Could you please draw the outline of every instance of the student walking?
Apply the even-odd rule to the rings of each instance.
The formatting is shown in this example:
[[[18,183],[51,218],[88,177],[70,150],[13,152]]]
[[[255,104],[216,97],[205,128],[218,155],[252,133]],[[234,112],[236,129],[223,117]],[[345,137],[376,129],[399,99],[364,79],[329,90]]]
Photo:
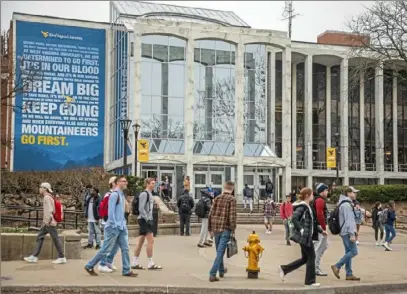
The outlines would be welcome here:
[[[314,198],[313,204],[316,214],[317,223],[321,228],[323,233],[318,233],[317,240],[313,241],[316,255],[316,276],[327,276],[327,274],[322,271],[320,267],[321,260],[324,253],[328,247],[328,238],[326,230],[327,221],[328,217],[328,210],[326,204],[326,200],[328,196],[328,186],[322,183],[317,185],[317,194]]]
[[[245,183],[245,188],[243,189],[244,203],[244,210],[246,210],[247,204],[249,204],[250,212],[251,214],[253,211],[253,189],[249,188],[247,183],[246,185]]]
[[[263,208],[264,214],[264,221],[266,229],[266,234],[271,234],[272,230],[273,220],[274,222],[274,217],[276,213],[276,210],[278,206],[273,200],[271,197],[269,197],[265,200]]]
[[[187,190],[185,190],[183,195],[178,198],[177,205],[179,214],[180,224],[180,235],[184,237],[184,232],[186,236],[190,236],[190,220],[192,212],[192,210],[194,207],[194,200]]]
[[[315,232],[322,232],[321,228],[317,224],[313,209],[310,205],[313,199],[313,193],[311,188],[304,188],[300,191],[299,202],[294,203],[294,211],[292,219],[294,227],[294,232],[291,238],[294,242],[299,243],[301,248],[301,258],[289,264],[280,266],[279,268],[280,276],[284,282],[285,275],[291,272],[306,264],[305,285],[315,287],[319,287],[320,283],[316,283],[315,260],[315,253],[313,243],[313,238]]]
[[[219,271],[219,277],[223,278],[227,271],[227,270],[224,266],[223,258],[230,238],[234,235],[236,228],[237,211],[236,208],[236,200],[234,196],[233,197],[235,184],[229,181],[224,184],[223,193],[215,198],[208,217],[208,228],[210,233],[215,237],[216,257],[209,273],[209,282],[215,282],[219,281],[217,274]]]
[[[290,239],[290,235],[289,222],[291,221],[293,213],[293,206],[291,202],[291,196],[289,193],[286,197],[286,201],[281,205],[280,212],[280,217],[282,218],[285,229],[285,236],[286,244],[287,246],[291,246]]]
[[[339,209],[339,220],[341,229],[339,233],[342,239],[345,251],[345,254],[336,264],[331,266],[332,271],[337,278],[340,279],[340,272],[341,268],[345,265],[346,275],[346,280],[355,281],[360,281],[360,278],[353,275],[352,266],[352,259],[358,255],[358,249],[356,243],[356,235],[357,231],[354,210],[352,201],[356,200],[356,193],[360,191],[350,186],[345,189],[345,195],[340,195],[339,202],[338,201]]]
[[[100,219],[98,210],[101,201],[101,197],[99,193],[99,188],[93,187],[90,192],[90,197],[86,200],[85,205],[85,217],[87,218],[88,228],[88,244],[83,248],[85,249],[89,248],[93,248],[93,243],[95,238],[96,244],[95,249],[99,250],[101,242],[101,231],[99,225],[99,219]]]
[[[362,212],[360,204],[358,201],[355,201],[354,204],[355,224],[356,222],[356,245],[359,245],[359,235],[360,227],[362,223]]]
[[[385,230],[386,234],[385,243],[382,245],[385,247],[386,251],[392,251],[392,249],[390,246],[393,240],[396,236],[396,232],[394,227],[396,218],[395,203],[394,201],[389,201],[388,208],[383,211],[383,214],[387,214],[388,215],[384,217],[388,219],[385,223]]]
[[[56,212],[55,201],[51,193],[53,193],[50,183],[41,183],[39,190],[40,195],[43,196],[43,219],[40,231],[38,232],[35,249],[32,255],[23,259],[29,263],[38,263],[38,257],[41,251],[45,236],[49,233],[56,248],[58,253],[58,258],[51,263],[56,264],[65,264],[67,261],[64,255],[61,242],[59,238],[56,226],[58,225],[54,217],[55,210]]]
[[[382,206],[380,202],[378,201],[377,201],[374,206],[372,210],[372,228],[374,229],[375,235],[376,246],[380,246],[384,245],[382,243],[384,235],[384,225],[380,222],[380,218],[379,217],[382,212]],[[379,237],[379,229],[380,231],[380,240]]]
[[[152,194],[152,192],[155,186],[155,180],[152,178],[146,178],[144,181],[144,186],[145,190],[139,196],[139,204],[138,208],[139,212],[138,220],[139,228],[139,236],[137,244],[134,253],[132,269],[144,270],[144,267],[140,264],[139,257],[145,240],[147,240],[147,246],[146,250],[148,259],[148,270],[160,270],[163,268],[159,265],[156,265],[153,260],[153,246],[154,242],[153,227],[153,212],[154,200]]]
[[[127,187],[128,183],[125,176],[118,176],[115,180],[116,187],[109,197],[108,202],[108,218],[105,225],[104,234],[104,240],[103,245],[94,258],[93,258],[85,265],[85,269],[90,275],[95,276],[99,275],[95,272],[94,268],[107,254],[111,253],[117,241],[117,243],[121,250],[122,262],[122,276],[135,277],[138,275],[131,271],[128,242],[128,232],[125,219],[125,197],[123,192]]]
[[[195,212],[197,216],[201,218],[201,228],[199,241],[197,246],[200,248],[211,247],[213,243],[208,241],[208,218],[212,205],[213,197],[211,193],[205,189],[204,189],[202,190],[201,191],[201,197],[196,206]]]

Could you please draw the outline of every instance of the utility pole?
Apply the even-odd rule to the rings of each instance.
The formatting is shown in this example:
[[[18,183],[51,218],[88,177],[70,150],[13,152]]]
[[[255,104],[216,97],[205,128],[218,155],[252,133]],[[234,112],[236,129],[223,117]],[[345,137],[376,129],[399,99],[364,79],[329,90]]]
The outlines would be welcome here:
[[[284,10],[282,16],[283,16],[283,20],[288,20],[288,31],[289,37],[291,40],[292,32],[292,22],[295,17],[299,16],[299,14],[296,14],[294,13],[295,11],[293,7],[293,1],[285,1],[285,5]]]

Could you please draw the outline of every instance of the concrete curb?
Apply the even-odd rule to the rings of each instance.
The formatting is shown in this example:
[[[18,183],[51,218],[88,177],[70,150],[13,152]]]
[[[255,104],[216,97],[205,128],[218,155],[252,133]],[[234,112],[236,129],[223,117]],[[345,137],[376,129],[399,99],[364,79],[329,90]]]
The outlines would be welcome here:
[[[247,289],[200,287],[194,287],[174,286],[170,285],[164,286],[140,285],[78,285],[74,286],[70,285],[2,285],[1,289],[2,293],[56,293],[73,294],[84,293],[88,294],[99,293],[120,294],[124,293],[143,294],[161,294],[165,293],[188,294],[245,294],[249,293],[254,294],[290,294],[294,293],[309,294],[375,294],[384,293],[391,294],[392,292],[405,293],[397,291],[407,291],[407,282],[403,283],[375,284],[357,284],[353,283],[342,286],[330,286],[313,289],[303,287],[278,289],[274,288],[266,289]]]

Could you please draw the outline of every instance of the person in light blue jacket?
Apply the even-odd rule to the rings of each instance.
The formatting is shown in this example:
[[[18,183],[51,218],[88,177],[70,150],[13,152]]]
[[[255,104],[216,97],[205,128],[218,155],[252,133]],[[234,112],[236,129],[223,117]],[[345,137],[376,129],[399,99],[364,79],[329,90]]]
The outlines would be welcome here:
[[[345,195],[341,195],[339,200],[338,205],[344,202],[339,209],[339,222],[341,226],[341,230],[340,235],[344,244],[345,254],[336,264],[331,266],[333,272],[336,277],[340,280],[340,272],[341,268],[345,265],[346,275],[346,280],[357,281],[361,279],[353,275],[352,266],[352,259],[358,255],[358,250],[356,242],[356,238],[357,230],[356,224],[353,204],[352,202],[356,200],[356,193],[360,192],[353,187],[350,186],[345,189]]]

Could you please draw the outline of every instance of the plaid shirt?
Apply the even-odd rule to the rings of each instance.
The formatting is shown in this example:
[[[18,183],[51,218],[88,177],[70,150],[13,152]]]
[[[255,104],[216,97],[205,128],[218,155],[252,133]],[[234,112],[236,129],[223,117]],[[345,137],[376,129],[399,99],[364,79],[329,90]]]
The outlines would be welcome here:
[[[237,212],[236,207],[237,207],[236,200],[233,195],[227,194],[223,194],[215,198],[210,212],[208,218],[208,231],[214,233],[214,234],[222,232],[226,230],[235,231],[236,227]]]
[[[273,201],[271,200],[266,200],[264,203],[264,216],[269,217],[271,217],[275,215],[276,209],[278,205]]]

